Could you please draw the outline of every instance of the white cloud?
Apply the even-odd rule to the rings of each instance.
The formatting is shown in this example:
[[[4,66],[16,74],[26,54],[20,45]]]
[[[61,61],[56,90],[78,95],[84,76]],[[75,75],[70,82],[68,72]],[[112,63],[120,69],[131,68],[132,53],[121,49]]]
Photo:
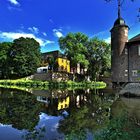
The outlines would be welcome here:
[[[54,41],[46,40],[46,44],[54,44],[55,42]]]
[[[39,33],[39,29],[36,27],[29,27],[28,30],[29,30],[33,33],[38,34]]]
[[[47,36],[47,34],[45,32],[41,33],[45,36]]]
[[[40,46],[46,46],[48,44],[52,44],[56,42],[48,40],[47,40],[40,38],[37,37],[33,34],[21,32],[20,33],[14,32],[0,32],[0,39],[2,39],[4,41],[13,41],[15,39],[22,37],[26,38],[26,37],[30,38],[34,38],[38,43],[39,41]]]
[[[16,0],[8,0],[10,3],[16,5],[20,5],[18,1]]]
[[[111,37],[107,37],[109,38],[104,39],[106,43],[111,43]]]
[[[62,31],[61,33],[62,29],[53,29],[53,32],[55,36],[59,38],[63,36]]]

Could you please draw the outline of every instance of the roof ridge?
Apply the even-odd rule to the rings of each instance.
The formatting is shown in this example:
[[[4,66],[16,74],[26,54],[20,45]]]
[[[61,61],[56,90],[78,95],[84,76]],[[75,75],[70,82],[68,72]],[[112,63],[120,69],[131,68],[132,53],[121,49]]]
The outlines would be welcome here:
[[[138,41],[140,41],[140,33],[136,35],[130,39],[129,38],[129,42]]]

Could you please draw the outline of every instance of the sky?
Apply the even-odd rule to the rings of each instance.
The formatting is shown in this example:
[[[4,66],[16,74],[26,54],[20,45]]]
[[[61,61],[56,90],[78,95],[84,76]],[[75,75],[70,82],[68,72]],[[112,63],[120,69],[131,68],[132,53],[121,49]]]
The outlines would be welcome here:
[[[114,22],[117,18],[117,0],[113,0],[108,3],[103,0],[0,0],[0,42],[8,41],[12,41],[20,37],[28,37],[36,39],[40,44],[41,48],[41,52],[46,52],[55,50],[59,50],[59,46],[58,41],[60,37],[64,37],[70,32],[74,33],[81,32],[85,34],[91,38],[95,36],[106,41],[106,42],[110,42],[110,30],[113,26]],[[130,38],[140,33],[140,24],[137,17],[138,13],[138,9],[140,6],[140,0],[135,0],[135,2],[131,2],[130,0],[125,0],[121,9],[121,15],[124,19],[126,23],[130,28],[129,33],[129,38]]]

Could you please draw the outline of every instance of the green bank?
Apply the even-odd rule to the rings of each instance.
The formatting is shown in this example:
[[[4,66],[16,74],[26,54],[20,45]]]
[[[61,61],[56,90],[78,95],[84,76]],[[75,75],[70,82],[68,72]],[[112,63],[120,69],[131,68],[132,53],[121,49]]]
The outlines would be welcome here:
[[[99,89],[104,88],[106,87],[106,83],[102,82],[103,81],[99,82],[93,82],[95,81],[87,82],[86,81],[80,82],[69,81],[65,82],[49,81],[44,81],[46,82],[31,80],[27,80],[24,78],[20,79],[12,80],[0,80],[0,87],[17,88],[27,88],[44,89],[50,89],[54,88],[59,89],[85,89],[83,88],[88,89],[86,88],[95,89],[93,88]]]

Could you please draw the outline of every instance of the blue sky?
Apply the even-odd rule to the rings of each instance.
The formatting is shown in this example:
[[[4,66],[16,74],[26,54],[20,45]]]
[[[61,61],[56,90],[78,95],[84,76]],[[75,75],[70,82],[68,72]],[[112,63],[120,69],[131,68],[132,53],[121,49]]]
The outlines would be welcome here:
[[[113,0],[109,3],[107,3],[103,0],[0,0],[0,42],[7,41],[12,41],[12,40],[22,36],[25,37],[32,37],[36,39],[40,43],[42,52],[50,51],[54,50],[59,49],[58,41],[59,37],[64,36],[70,32],[82,32],[91,37],[96,36],[109,42],[110,40],[110,29],[112,28],[113,24],[117,17],[117,0]],[[130,2],[130,0],[125,0],[122,10],[121,14],[130,28],[129,34],[129,38],[132,37],[140,32],[140,23],[137,18],[138,10],[140,6],[140,0],[135,0],[135,2]]]

